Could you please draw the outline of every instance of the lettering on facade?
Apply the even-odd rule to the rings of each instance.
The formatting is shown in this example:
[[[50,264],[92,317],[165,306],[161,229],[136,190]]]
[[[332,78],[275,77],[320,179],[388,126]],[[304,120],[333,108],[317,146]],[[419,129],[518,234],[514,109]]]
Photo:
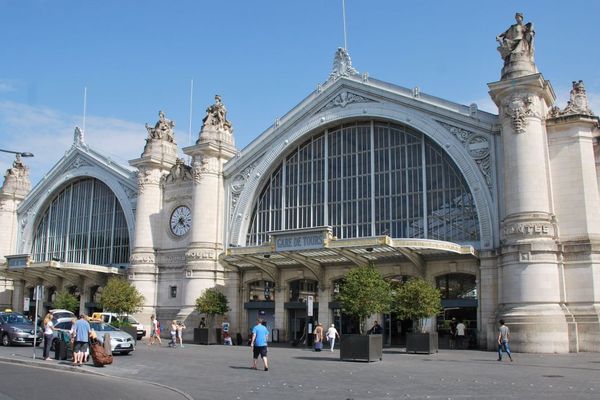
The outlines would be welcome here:
[[[516,234],[529,235],[548,235],[550,232],[550,226],[545,224],[513,224],[504,228],[504,235],[508,236]]]
[[[323,233],[319,232],[320,233],[307,234],[303,234],[291,236],[285,236],[279,237],[275,239],[275,250],[278,251],[303,250],[310,249],[316,249],[324,247],[324,237]]]

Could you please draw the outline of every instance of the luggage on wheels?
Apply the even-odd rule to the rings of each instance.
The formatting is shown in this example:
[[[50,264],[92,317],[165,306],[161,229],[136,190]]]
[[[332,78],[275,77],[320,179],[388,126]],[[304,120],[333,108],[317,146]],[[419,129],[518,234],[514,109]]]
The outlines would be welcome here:
[[[113,360],[113,356],[106,354],[103,345],[99,343],[98,339],[90,339],[90,354],[92,358],[95,367],[101,367],[107,365],[112,364]]]

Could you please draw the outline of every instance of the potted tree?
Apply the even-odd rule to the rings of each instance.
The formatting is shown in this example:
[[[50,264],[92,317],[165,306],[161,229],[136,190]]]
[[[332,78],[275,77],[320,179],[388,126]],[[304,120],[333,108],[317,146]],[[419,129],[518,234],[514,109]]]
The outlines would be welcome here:
[[[393,300],[392,305],[393,311],[397,312],[402,319],[409,319],[413,321],[413,332],[407,334],[407,339],[406,348],[407,352],[431,354],[438,351],[438,336],[437,332],[432,324],[426,324],[426,321],[440,312],[441,308],[441,295],[440,291],[427,281],[421,278],[413,278],[392,291]]]
[[[346,276],[340,287],[340,291],[337,297],[344,314],[355,317],[359,322],[359,334],[345,334],[340,341],[340,359],[345,360],[351,360],[378,361],[382,359],[383,338],[381,334],[365,335],[367,318],[374,314],[388,312],[391,301],[391,295],[389,283],[383,278],[371,262],[369,265],[352,269]]]
[[[194,329],[194,343],[201,344],[212,344],[217,343],[217,334],[216,329],[213,329],[214,325],[214,319],[216,315],[222,315],[226,313],[230,310],[227,297],[215,288],[207,288],[196,300],[196,311],[200,313],[206,314],[208,322],[207,323],[207,327],[199,327]]]
[[[141,311],[144,303],[144,296],[130,282],[123,278],[113,277],[108,279],[107,283],[102,291],[99,303],[105,311],[114,313],[119,315],[118,322],[113,322],[113,325],[130,334],[136,341],[137,337],[137,328],[130,325],[126,318],[122,318],[125,314],[132,314]]]

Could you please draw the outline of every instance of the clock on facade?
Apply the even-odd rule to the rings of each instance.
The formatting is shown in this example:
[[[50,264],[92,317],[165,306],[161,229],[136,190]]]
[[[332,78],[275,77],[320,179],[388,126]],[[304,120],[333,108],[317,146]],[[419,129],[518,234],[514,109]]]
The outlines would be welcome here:
[[[178,206],[173,212],[170,219],[170,228],[173,234],[177,236],[182,236],[186,234],[190,230],[192,221],[191,212],[189,208],[185,206]]]

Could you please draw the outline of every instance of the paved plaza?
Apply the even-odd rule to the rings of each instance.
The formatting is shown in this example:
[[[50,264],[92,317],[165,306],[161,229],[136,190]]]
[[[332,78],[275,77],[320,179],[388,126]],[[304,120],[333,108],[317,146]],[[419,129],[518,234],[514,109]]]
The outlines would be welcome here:
[[[588,353],[553,355],[514,353],[515,362],[496,361],[497,355],[493,352],[458,350],[440,350],[438,354],[426,355],[405,354],[404,349],[394,348],[384,349],[383,361],[374,363],[346,362],[339,361],[339,351],[317,353],[304,348],[278,346],[269,348],[270,371],[251,370],[251,353],[247,346],[205,346],[185,344],[184,348],[150,347],[139,341],[135,354],[128,356],[115,356],[113,365],[103,368],[95,368],[90,364],[76,370],[85,373],[93,373],[151,382],[175,389],[183,398],[204,399],[340,399],[546,399],[600,399],[600,353]],[[33,363],[54,368],[74,369],[68,362],[32,360],[32,347],[1,347],[0,360],[7,361]]]

